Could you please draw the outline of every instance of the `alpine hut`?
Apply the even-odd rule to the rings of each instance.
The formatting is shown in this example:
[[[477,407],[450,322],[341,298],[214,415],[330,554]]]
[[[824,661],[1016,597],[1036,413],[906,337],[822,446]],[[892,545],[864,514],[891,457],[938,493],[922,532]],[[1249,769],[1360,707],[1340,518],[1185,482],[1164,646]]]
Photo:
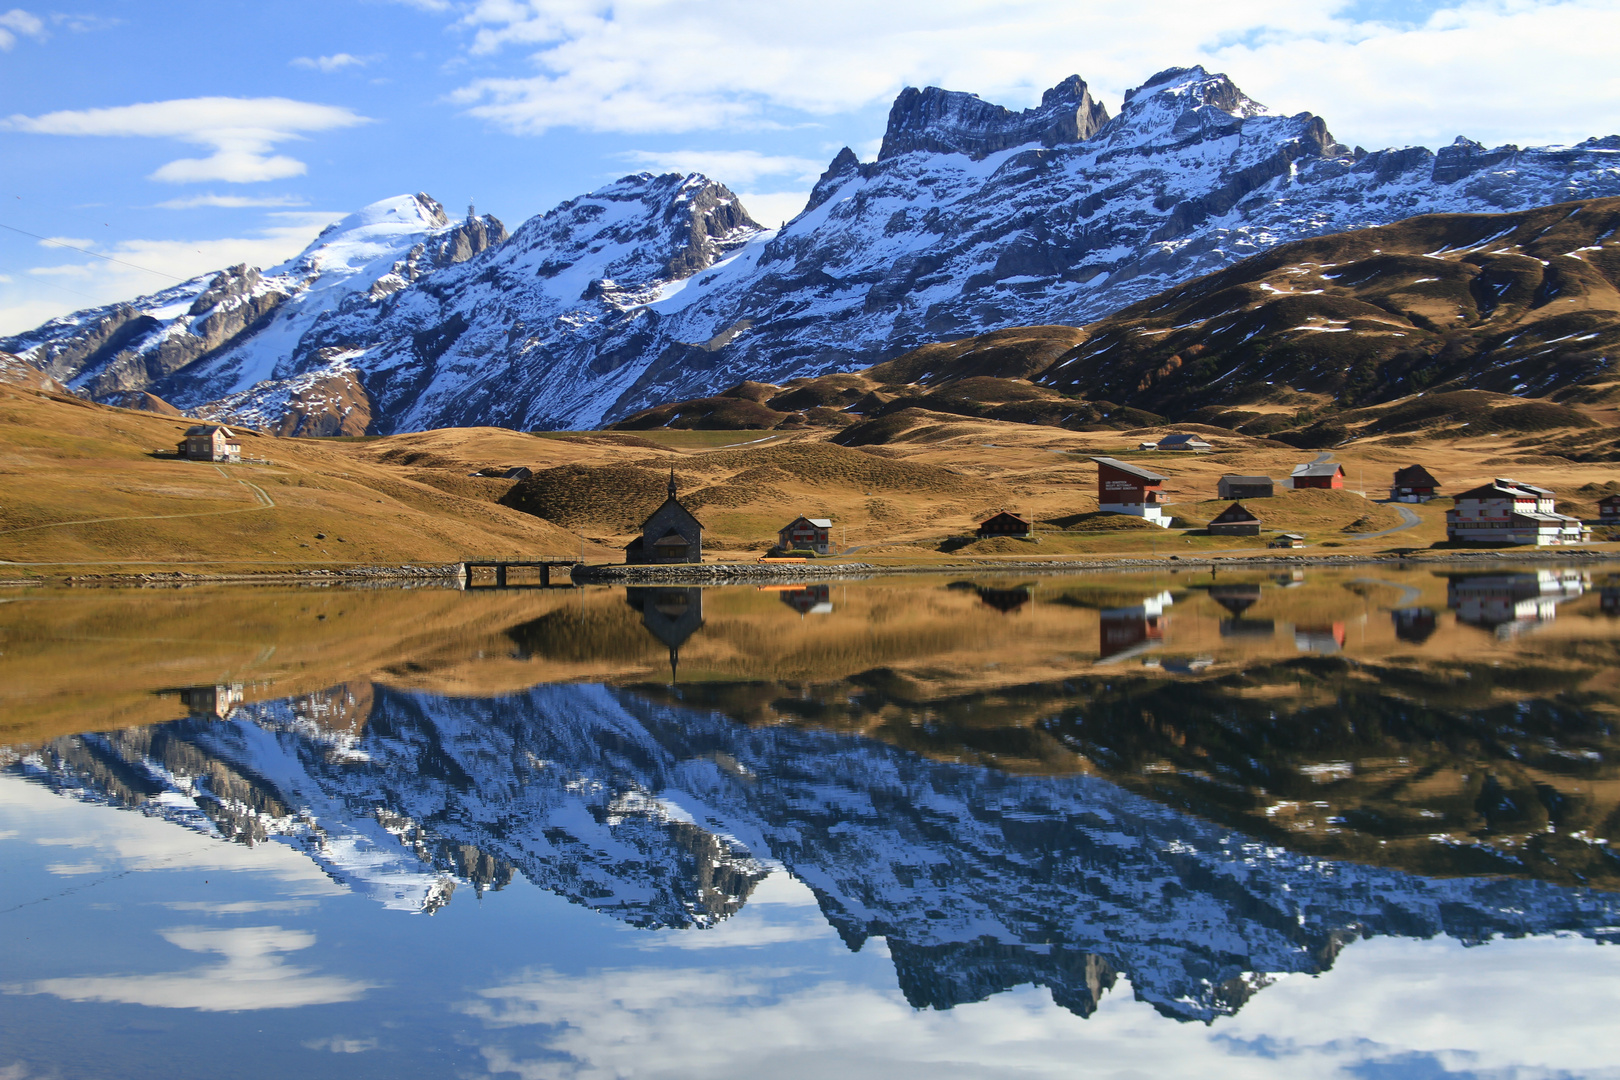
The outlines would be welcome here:
[[[190,460],[218,462],[240,462],[241,447],[236,435],[227,428],[219,425],[196,425],[187,429],[177,448],[178,456]]]
[[[1033,526],[1031,522],[1012,512],[1001,511],[978,524],[977,537],[981,539],[999,537],[1015,537],[1026,538],[1034,536]]]
[[[1241,500],[1247,498],[1268,498],[1274,496],[1274,481],[1268,476],[1250,476],[1226,475],[1219,479],[1217,487],[1217,497],[1221,499]]]
[[[673,468],[670,473],[667,498],[642,525],[642,535],[626,546],[626,562],[632,564],[665,563],[702,563],[702,525],[678,500]]]
[[[1258,536],[1261,530],[1261,520],[1239,502],[1235,502],[1210,521],[1207,531],[1212,535],[1249,536]]]
[[[1600,525],[1613,525],[1620,524],[1620,494],[1606,496],[1598,501]]]
[[[1185,433],[1178,433],[1169,435],[1157,440],[1156,449],[1160,451],[1182,451],[1203,452],[1213,449],[1212,444],[1195,434]]]
[[[1390,500],[1396,502],[1419,503],[1427,502],[1436,497],[1441,483],[1420,465],[1411,465],[1395,472],[1390,492]]]

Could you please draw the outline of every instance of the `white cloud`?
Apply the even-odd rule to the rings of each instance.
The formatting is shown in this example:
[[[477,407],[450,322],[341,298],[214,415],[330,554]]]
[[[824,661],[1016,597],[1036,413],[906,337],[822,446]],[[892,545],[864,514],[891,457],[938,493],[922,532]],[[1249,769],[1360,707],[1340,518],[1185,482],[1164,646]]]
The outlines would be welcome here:
[[[278,98],[242,98],[210,97],[164,101],[97,109],[59,111],[36,117],[13,115],[2,125],[13,130],[42,134],[168,138],[212,148],[212,156],[171,161],[154,172],[150,178],[171,182],[219,181],[249,183],[303,175],[308,169],[302,161],[270,152],[277,143],[301,138],[303,133],[353,127],[370,121],[347,108]]]
[[[292,195],[264,196],[216,195],[208,194],[168,200],[155,204],[158,208],[173,209],[186,209],[203,207],[218,208],[259,208],[303,206],[307,205],[307,200]]]
[[[787,175],[800,180],[814,181],[826,167],[824,162],[793,156],[763,154],[752,150],[681,150],[658,152],[636,150],[622,153],[620,157],[630,162],[664,172],[699,172],[728,183],[747,184],[762,177]]]
[[[306,1048],[317,1050],[327,1050],[334,1053],[353,1054],[379,1049],[379,1040],[373,1038],[359,1039],[334,1036],[328,1038],[305,1041],[302,1045]]]
[[[753,219],[766,226],[774,228],[798,215],[808,202],[809,189],[799,191],[779,192],[737,192],[744,207]]]
[[[314,972],[289,965],[281,954],[308,948],[316,942],[315,934],[271,926],[228,929],[175,928],[161,933],[171,944],[192,952],[218,954],[221,962],[184,971],[158,974],[54,978],[5,987],[8,994],[47,994],[71,1001],[99,1001],[204,1011],[231,1011],[290,1008],[355,1001],[377,985]]]
[[[44,23],[39,17],[19,8],[13,8],[0,14],[0,51],[9,51],[16,43],[18,34],[42,40],[46,37]]]
[[[479,0],[457,22],[471,36],[468,51],[486,62],[501,54],[526,54],[532,72],[473,80],[452,96],[473,114],[515,133],[539,133],[558,126],[617,132],[676,132],[779,123],[784,111],[826,116],[881,105],[906,84],[960,88],[1015,107],[1033,105],[1042,89],[1077,71],[1116,112],[1123,93],[1166,65],[1201,63],[1229,73],[1246,91],[1277,108],[1318,112],[1339,135],[1375,144],[1405,140],[1448,141],[1455,133],[1532,142],[1612,132],[1619,127],[1620,71],[1607,57],[1620,34],[1620,8],[1610,0],[1457,0],[1414,23],[1359,20],[1344,0],[1237,0],[1224,4],[1154,0],[1128,5],[1076,5],[1070,0],[1033,0],[990,8],[973,0],[787,0],[764,6],[745,0],[716,0],[699,8],[653,0]],[[1480,78],[1481,71],[1512,71],[1512,78]]]
[[[370,56],[362,57],[346,53],[338,53],[330,56],[308,57],[298,57],[290,61],[290,65],[320,71],[324,73],[333,73],[348,67],[364,67],[378,58]]]

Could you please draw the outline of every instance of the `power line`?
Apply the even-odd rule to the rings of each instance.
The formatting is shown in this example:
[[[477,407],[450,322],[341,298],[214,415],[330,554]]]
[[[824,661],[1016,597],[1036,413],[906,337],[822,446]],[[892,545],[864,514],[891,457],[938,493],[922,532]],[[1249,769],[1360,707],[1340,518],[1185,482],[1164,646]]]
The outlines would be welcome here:
[[[182,283],[191,280],[148,268],[47,237],[32,233],[0,222],[0,227],[44,242],[116,263]]]

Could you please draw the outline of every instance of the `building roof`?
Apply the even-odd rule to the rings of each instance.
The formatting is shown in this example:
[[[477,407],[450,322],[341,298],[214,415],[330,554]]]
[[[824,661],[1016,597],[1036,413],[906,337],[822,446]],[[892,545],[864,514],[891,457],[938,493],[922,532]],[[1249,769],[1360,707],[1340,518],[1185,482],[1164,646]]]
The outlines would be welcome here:
[[[1620,503],[1620,494],[1611,494],[1598,500],[1600,505],[1608,505]]]
[[[1163,437],[1157,441],[1158,447],[1162,449],[1168,446],[1193,445],[1210,446],[1208,442],[1195,434],[1187,433],[1177,433]]]
[[[1117,459],[1106,457],[1090,457],[1091,461],[1149,481],[1160,482],[1166,479],[1166,477]]]
[[[1434,477],[1422,466],[1414,464],[1398,470],[1394,474],[1394,483],[1398,485],[1428,487],[1437,487],[1441,486],[1439,481]]]
[[[1231,484],[1258,485],[1264,484],[1269,485],[1274,483],[1271,477],[1265,476],[1251,476],[1225,475],[1220,478],[1220,482]]]
[[[1290,476],[1299,477],[1332,476],[1343,473],[1343,466],[1336,462],[1312,462],[1294,466]]]
[[[981,522],[981,527],[1002,518],[1006,518],[1023,525],[1028,525],[1028,521],[1018,514],[1008,511],[998,511],[998,512]]]
[[[1302,540],[1307,539],[1303,534],[1293,533],[1281,533],[1278,537],[1279,539]]]
[[[1525,499],[1552,498],[1556,493],[1550,490],[1504,478],[1495,478],[1491,482],[1458,494],[1455,499],[1478,499],[1494,497],[1511,497]]]
[[[1259,518],[1239,502],[1235,502],[1211,520],[1211,524],[1224,524],[1258,522]]]
[[[816,518],[812,519],[805,519],[813,526],[820,528],[831,528],[833,523],[830,519],[822,518]]]
[[[184,434],[190,436],[212,435],[217,432],[221,433],[228,438],[235,438],[234,433],[222,425],[205,425],[194,425],[186,430]]]

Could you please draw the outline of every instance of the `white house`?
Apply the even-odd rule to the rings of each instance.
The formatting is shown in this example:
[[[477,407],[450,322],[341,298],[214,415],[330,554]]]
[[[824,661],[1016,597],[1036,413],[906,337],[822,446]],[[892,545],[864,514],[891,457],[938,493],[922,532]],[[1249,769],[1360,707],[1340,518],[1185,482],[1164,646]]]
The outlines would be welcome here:
[[[1543,546],[1577,543],[1590,539],[1590,531],[1579,519],[1558,513],[1555,507],[1555,493],[1550,490],[1498,477],[1488,484],[1463,492],[1456,497],[1455,508],[1446,512],[1447,540],[1494,542]]]

